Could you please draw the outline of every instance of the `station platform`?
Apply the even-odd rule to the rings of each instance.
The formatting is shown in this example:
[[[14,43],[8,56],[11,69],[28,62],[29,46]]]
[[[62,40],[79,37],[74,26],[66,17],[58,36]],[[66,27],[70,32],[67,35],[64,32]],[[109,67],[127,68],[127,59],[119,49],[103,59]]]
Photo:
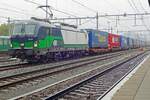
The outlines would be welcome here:
[[[143,62],[132,76],[122,85],[120,89],[118,89],[116,93],[115,92],[111,99],[112,100],[150,100],[150,56],[148,56]]]

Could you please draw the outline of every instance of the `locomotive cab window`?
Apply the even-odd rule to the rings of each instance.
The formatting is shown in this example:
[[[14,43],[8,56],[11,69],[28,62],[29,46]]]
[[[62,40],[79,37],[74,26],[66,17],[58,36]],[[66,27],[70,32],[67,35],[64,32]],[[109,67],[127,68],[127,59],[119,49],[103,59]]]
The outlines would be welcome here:
[[[22,29],[22,25],[20,24],[16,24],[15,26],[14,24],[13,35],[21,34],[22,32],[21,33]]]
[[[32,24],[15,24],[14,27],[13,31],[13,35],[18,35],[27,34],[31,34],[29,35],[35,34],[36,25]]]
[[[58,28],[56,28],[52,27],[51,30],[51,34],[52,36],[61,37],[61,30]]]
[[[35,31],[36,25],[31,24],[27,24],[26,26],[25,24],[25,33],[28,34],[35,34]]]
[[[41,27],[39,30],[38,34],[40,38],[43,38],[50,34],[50,28],[46,27]]]

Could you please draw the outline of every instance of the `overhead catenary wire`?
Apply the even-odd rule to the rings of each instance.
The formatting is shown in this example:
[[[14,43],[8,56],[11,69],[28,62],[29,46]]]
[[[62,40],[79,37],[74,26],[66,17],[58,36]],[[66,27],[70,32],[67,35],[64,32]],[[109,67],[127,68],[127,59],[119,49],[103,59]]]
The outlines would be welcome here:
[[[7,19],[10,17],[0,16],[0,18]]]
[[[24,12],[29,12],[27,10],[20,8],[17,7],[3,2],[0,4],[5,5],[8,7],[10,7],[17,10]]]
[[[58,12],[63,13],[63,14],[71,16],[76,17],[76,16],[67,12],[59,10],[51,6],[50,7],[51,9]],[[41,6],[41,4],[30,0],[23,0],[25,1],[36,5]]]
[[[52,7],[52,10],[54,10],[61,13],[71,16],[76,17],[78,17],[74,15],[63,11],[57,9]]]
[[[31,16],[36,16],[34,14],[25,9],[21,8],[19,8],[15,6],[2,2],[2,5],[6,5],[7,7],[11,9],[15,9],[15,11],[20,12],[21,14],[21,12],[25,14],[26,14],[27,17],[28,15]]]
[[[115,6],[111,3],[109,3],[111,2],[107,0],[103,0],[108,4],[109,4],[112,9],[115,9],[119,12],[121,12],[120,8],[119,10],[118,7]]]
[[[84,4],[79,2],[80,1],[72,0],[73,2],[85,8],[90,11],[94,12],[95,13],[99,12],[95,10],[91,8],[90,8]]]
[[[4,10],[9,12],[13,12],[18,14],[27,15],[22,12],[15,10],[7,8],[4,8],[0,7],[0,10]]]
[[[114,6],[110,1],[106,0],[103,0],[108,4],[109,4],[112,9],[116,8],[115,9],[119,12],[123,12],[119,9],[117,8],[119,7]],[[112,24],[113,22],[109,17],[108,19],[109,15],[108,17],[104,17],[108,20],[111,20]],[[120,21],[116,19],[115,23],[119,23],[117,22]],[[117,17],[119,20],[119,17],[120,16],[114,16]],[[117,24],[116,24],[116,29],[118,27]],[[111,30],[111,29],[110,28],[110,30]]]
[[[96,13],[96,17],[97,15],[96,20],[97,24],[96,22],[97,25],[96,26],[98,31],[99,27],[99,22],[98,11],[91,8],[90,8],[84,4],[76,0],[72,0],[73,2],[83,7],[92,12]],[[92,22],[90,20],[92,20],[91,18],[89,21],[86,22]]]
[[[143,24],[148,31],[150,31],[149,27],[146,25],[144,19],[142,18],[141,20]],[[131,0],[134,6],[136,11],[139,12],[140,12],[136,6],[133,0]],[[142,14],[141,16],[143,17]]]
[[[134,6],[130,0],[128,0],[128,2],[130,6],[133,10],[133,11],[137,12],[137,11]]]
[[[146,25],[144,19],[142,19],[142,22],[145,27],[148,31],[150,31],[149,27]]]
[[[145,22],[143,18],[141,20],[143,24],[145,27],[149,32],[150,30],[149,27],[145,24]],[[140,11],[136,8],[136,5],[134,4],[136,9],[137,9],[138,12]],[[133,2],[134,3],[134,2]],[[143,16],[142,16],[143,17]]]
[[[84,4],[83,4],[79,2],[80,1],[72,0],[75,4],[76,3],[85,8],[88,10],[92,11],[92,12],[96,13],[99,12],[95,10],[90,8]],[[51,6],[50,6],[52,10],[54,10],[65,14],[68,15],[75,16],[73,15],[63,11],[61,11]],[[24,0],[26,1],[34,4],[39,6],[42,5],[38,3],[30,0]],[[105,18],[108,20],[111,20],[107,18]],[[76,19],[76,16],[75,17]],[[59,18],[58,17],[58,19],[59,19]],[[57,20],[57,19],[56,18],[56,20]],[[91,18],[91,20],[92,20],[92,19]]]
[[[90,8],[84,4],[76,0],[72,0],[73,2],[83,7],[92,12],[97,13],[98,13],[98,11],[91,8]],[[92,19],[88,21],[86,22],[91,22]],[[105,19],[110,20],[108,18]]]
[[[33,15],[25,13],[26,12],[21,11],[8,8],[6,8],[0,7],[0,10],[4,10],[3,11],[15,13],[21,15],[29,16],[29,15],[33,16]]]
[[[11,17],[4,16],[0,16],[0,21],[2,22],[3,19],[3,22],[7,22],[11,20],[17,20],[15,18]]]
[[[141,2],[141,0],[138,0],[141,7],[144,11],[145,12],[147,13],[146,9],[144,8]]]
[[[136,5],[135,6],[135,2],[132,0],[131,1],[131,2],[133,5],[134,9],[138,12],[140,12]]]
[[[78,25],[83,25],[91,22],[94,21],[90,19],[86,21]]]
[[[63,11],[61,13],[63,12],[63,13],[67,13],[66,15],[69,15],[67,12]],[[59,10],[52,7],[52,9],[58,10],[59,13],[60,11]],[[21,12],[22,9],[20,9],[20,11],[18,11],[19,12],[18,14]],[[34,0],[29,0],[29,1],[34,1]],[[104,18],[109,18],[109,17],[104,17]],[[72,16],[73,15],[75,17],[73,14],[69,16]],[[75,0],[76,2],[77,0]],[[82,2],[80,2],[82,4]],[[88,10],[90,10],[89,8]],[[111,20],[110,18],[109,20]],[[86,5],[84,4],[86,6]],[[95,12],[93,11],[93,12]],[[28,0],[27,0],[28,1]],[[107,1],[108,1],[108,0]],[[86,8],[86,7],[85,7]],[[134,8],[135,9],[135,8]],[[18,9],[19,10],[19,9]],[[12,11],[13,12],[13,11]],[[23,11],[22,12],[23,12]],[[24,15],[24,14],[23,14]]]

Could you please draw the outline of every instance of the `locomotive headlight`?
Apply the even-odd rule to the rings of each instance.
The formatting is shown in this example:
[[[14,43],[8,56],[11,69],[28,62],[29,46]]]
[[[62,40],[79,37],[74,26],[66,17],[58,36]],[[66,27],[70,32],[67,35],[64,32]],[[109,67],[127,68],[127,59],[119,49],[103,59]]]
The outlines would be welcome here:
[[[24,46],[24,43],[21,43],[20,46]]]
[[[34,47],[37,47],[38,46],[38,42],[36,40],[34,43]]]
[[[11,49],[13,46],[11,42],[10,45]]]

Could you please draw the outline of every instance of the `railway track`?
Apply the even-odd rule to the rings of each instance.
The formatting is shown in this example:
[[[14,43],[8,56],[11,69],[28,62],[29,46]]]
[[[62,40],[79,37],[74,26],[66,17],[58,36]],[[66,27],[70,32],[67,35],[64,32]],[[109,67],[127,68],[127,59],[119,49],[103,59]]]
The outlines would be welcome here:
[[[61,73],[65,71],[71,70],[79,67],[82,67],[89,64],[94,63],[98,61],[103,61],[107,59],[113,58],[119,56],[123,55],[119,53],[119,54],[108,55],[106,56],[97,57],[89,59],[77,61],[73,62],[60,65],[57,65],[52,67],[36,70],[24,73],[8,76],[4,77],[0,77],[0,90],[8,88],[12,86],[15,86],[17,84],[22,84],[22,83],[30,81],[36,79],[45,77],[60,73]]]
[[[12,98],[12,99],[23,100],[43,100],[43,98],[47,97],[56,93],[59,91],[61,91],[65,88],[67,88],[72,85],[75,84],[80,81],[87,78],[92,76],[97,73],[101,72],[112,67],[113,66],[117,64],[119,64],[135,56],[135,54],[132,54],[134,55],[124,57],[120,57],[117,61],[117,59],[113,60],[109,63],[109,61],[106,63],[101,65],[99,62],[100,65],[94,66],[96,67],[90,70],[85,71],[78,74],[74,74],[74,76],[72,73],[72,76],[68,76],[68,77],[63,79],[63,80],[58,81],[52,84],[50,84],[40,88],[37,88],[37,90],[33,90],[28,92],[30,93],[26,93],[19,95],[18,95]],[[70,75],[68,74],[62,74],[60,75],[56,75],[56,77],[61,77],[63,75]],[[53,81],[53,78],[49,78],[52,79]],[[93,64],[92,66],[94,67]],[[66,72],[69,73],[71,72]],[[83,99],[78,99],[81,100]]]
[[[4,62],[9,60],[8,59],[11,57],[0,57],[0,62]]]
[[[26,62],[18,62],[20,63],[8,64],[0,64],[4,66],[0,66],[0,72],[3,71],[11,70],[16,69],[24,68],[33,67],[37,65],[40,65],[38,64],[29,64]],[[106,54],[93,57],[88,57],[90,58],[86,60],[88,60],[97,59],[95,58],[100,58],[101,56],[101,58],[106,56],[120,54],[125,54],[126,52],[127,51],[123,51],[119,52],[112,53],[108,54],[110,53]],[[81,57],[81,60],[77,61],[72,61],[74,62],[70,61],[70,63],[61,63],[67,65],[73,63],[73,62],[76,63],[83,61],[84,61],[84,57],[83,60]],[[56,62],[52,62],[52,64],[58,63]],[[66,61],[61,61],[64,62]],[[44,64],[39,64],[42,65]],[[133,52],[132,50],[131,52]]]
[[[29,66],[29,64],[25,62],[26,63],[17,63],[5,65],[0,67],[0,71],[4,71],[16,69],[27,67]],[[30,67],[31,67],[31,66],[30,65]]]
[[[1,57],[5,57],[8,56],[8,52],[6,51],[0,51],[0,55]]]
[[[16,58],[12,58],[8,56],[9,57],[0,57],[0,62],[8,62],[18,60]]]
[[[38,64],[28,64],[27,62],[23,62],[21,63],[10,64],[6,65],[0,66],[0,71],[4,71],[16,69],[26,68],[31,67],[35,67],[36,65],[40,65]],[[119,54],[125,54],[126,52],[125,50],[124,52],[120,51],[122,52],[113,53],[102,55],[97,56],[95,57],[91,57],[88,59],[82,60],[82,59],[79,61],[72,62],[70,63],[66,63],[66,65],[73,63],[78,63],[78,62],[90,60],[100,58],[107,56],[111,56]],[[55,64],[55,62],[52,62],[52,64]],[[44,64],[39,64],[42,65]],[[56,63],[57,63],[57,62],[56,61]],[[63,62],[63,64],[64,64],[64,63]]]
[[[125,56],[125,55],[106,60],[105,63],[103,63],[103,59],[100,63],[99,61],[95,63],[86,65],[86,68],[85,65],[83,66],[68,70],[64,71],[59,73],[60,72],[55,73],[53,70],[54,74],[40,75],[40,78],[39,76],[32,78],[33,76],[28,75],[28,77],[22,77],[10,78],[7,80],[0,81],[1,83],[0,85],[6,85],[0,89],[1,93],[0,94],[0,98],[6,100],[4,99],[8,99],[12,98],[13,100],[15,99],[19,100],[18,99],[23,96],[24,97],[28,91],[30,95],[32,90],[33,95],[34,94],[37,90],[41,89],[44,91],[45,86],[47,87],[51,86],[50,87],[54,85],[54,89],[51,89],[47,91],[51,91],[50,94],[54,92],[54,90],[58,89],[58,88],[62,90],[61,88],[68,84],[67,81],[70,83],[69,81],[74,81],[74,83],[79,82],[77,81],[85,79],[85,77],[89,77],[90,74],[90,76],[94,73],[96,73],[114,64],[115,64],[120,61],[128,59],[128,58],[136,55],[142,52],[135,52],[133,53],[129,54]],[[16,83],[10,84],[8,84],[12,82],[16,80]],[[61,84],[63,85],[61,87],[57,86],[57,84]],[[40,96],[45,94],[41,93],[41,95],[39,94],[35,97]],[[32,100],[31,98],[26,98],[28,99],[20,99],[23,100],[27,100],[31,99]],[[26,80],[22,81],[21,81],[22,79],[23,78]],[[74,65],[70,65],[71,68]],[[31,79],[28,80],[27,78],[31,78]],[[37,100],[37,97],[36,99],[33,100]],[[33,89],[30,89],[31,87]],[[62,69],[57,69],[60,70]],[[55,86],[56,83],[56,88]],[[37,75],[39,75],[38,73]],[[19,80],[20,78],[21,80]],[[30,88],[28,88],[29,86]],[[31,96],[33,97],[35,96]],[[62,83],[61,82],[62,80]],[[7,94],[9,95],[6,95]]]
[[[38,84],[41,84],[41,82],[45,84],[46,80],[44,79],[52,80],[61,75],[60,77],[64,75],[66,74],[64,73],[70,73],[71,75],[75,75],[75,73],[73,74],[71,74],[73,70],[73,72],[78,70],[83,69],[83,70],[79,72],[82,73],[82,71],[86,69],[87,70],[93,69],[94,66],[92,65],[98,65],[93,62],[99,62],[98,64],[104,64],[105,66],[105,63],[112,61],[117,59],[124,58],[126,53],[128,52],[120,52],[116,53],[112,53],[111,55],[109,54],[93,57],[88,58],[88,59],[86,58],[78,60],[77,59],[72,61],[65,61],[65,63],[58,64],[58,63],[54,65],[46,64],[50,66],[43,67],[41,65],[41,69],[37,69],[35,65],[34,70],[30,70],[30,67],[27,71],[29,72],[24,71],[22,74],[22,70],[24,69],[19,70],[21,71],[21,74],[16,74],[16,71],[13,71],[15,72],[5,76],[2,76],[0,79],[0,92],[1,90],[0,97],[2,99],[6,99],[14,97],[22,94],[27,93],[28,89],[27,89],[23,88],[27,86],[31,86],[31,87]],[[131,52],[127,54],[130,55],[132,54],[134,55],[141,52]],[[24,93],[23,91],[22,93],[19,88],[20,87],[25,89]],[[16,91],[15,93],[18,91],[18,88],[20,92],[16,94],[15,94],[12,92]],[[4,96],[8,93],[9,95],[10,96]],[[58,82],[59,80],[55,80],[55,82]],[[36,89],[31,90],[30,89],[28,90],[32,91]],[[7,72],[12,72],[11,70]],[[70,76],[67,75],[66,78]],[[64,79],[66,79],[65,78],[61,77]],[[50,84],[54,83],[52,82],[53,83],[48,83]],[[9,93],[8,92],[5,91],[9,91]],[[57,67],[58,65],[58,69]],[[59,79],[61,80],[63,79]],[[39,88],[41,88],[40,86]],[[92,60],[89,60],[90,59]],[[86,62],[83,62],[84,61]],[[39,66],[40,68],[40,65]]]
[[[47,100],[94,100],[98,99],[99,100],[103,98],[112,88],[116,85],[129,73],[142,61],[146,54],[141,54],[136,56],[135,56],[125,61],[113,66],[110,68],[104,70],[88,78],[73,85],[48,97],[49,98],[44,98]]]

